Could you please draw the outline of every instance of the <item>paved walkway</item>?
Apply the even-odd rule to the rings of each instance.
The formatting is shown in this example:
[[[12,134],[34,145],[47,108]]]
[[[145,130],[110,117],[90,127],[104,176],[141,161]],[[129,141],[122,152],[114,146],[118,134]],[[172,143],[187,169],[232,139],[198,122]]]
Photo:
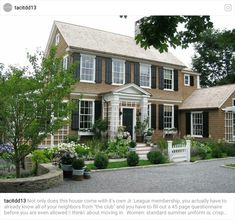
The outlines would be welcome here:
[[[79,182],[66,179],[62,185],[49,189],[43,192],[57,192],[80,193],[78,192],[86,193],[90,192],[94,193],[123,192],[127,193],[140,192],[152,192],[157,193],[162,192],[166,193],[169,192],[174,193],[181,192],[179,193],[190,192],[209,192],[228,193],[232,192],[235,193],[235,169],[222,168],[221,165],[226,164],[235,163],[235,158],[223,159],[211,161],[203,161],[196,163],[182,163],[171,166],[157,167],[153,167],[133,169],[115,171],[99,172],[92,173],[92,178],[88,180],[84,180]]]

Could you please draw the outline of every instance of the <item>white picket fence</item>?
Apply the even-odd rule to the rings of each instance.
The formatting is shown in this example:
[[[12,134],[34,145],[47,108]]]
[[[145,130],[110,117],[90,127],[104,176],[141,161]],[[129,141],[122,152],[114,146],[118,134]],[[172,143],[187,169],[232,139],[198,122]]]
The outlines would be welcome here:
[[[173,145],[173,141],[167,141],[168,145],[168,156],[170,161],[177,162],[190,161],[190,156],[191,140],[186,140],[186,144],[179,144]]]

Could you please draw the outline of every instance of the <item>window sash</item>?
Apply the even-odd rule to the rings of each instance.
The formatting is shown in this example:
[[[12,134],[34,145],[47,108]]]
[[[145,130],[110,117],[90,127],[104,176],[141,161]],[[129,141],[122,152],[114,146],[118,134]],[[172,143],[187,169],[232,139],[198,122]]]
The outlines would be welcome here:
[[[203,113],[201,112],[192,112],[191,115],[191,135],[197,137],[202,137],[203,135]]]
[[[163,121],[164,130],[166,128],[173,128],[174,126],[174,112],[173,105],[164,105],[163,118],[164,116]]]
[[[172,90],[173,88],[173,70],[171,69],[163,69],[164,73],[163,76],[164,74],[164,89],[167,89]]]
[[[80,80],[83,81],[94,82],[95,80],[95,56],[81,54],[81,65],[80,76]]]
[[[63,57],[63,69],[66,70],[68,69],[68,55],[67,55]]]
[[[125,61],[121,60],[120,60],[113,59],[112,66],[112,83],[115,84],[124,84],[125,67]]]
[[[149,87],[147,88],[151,87],[151,67],[150,65],[142,64],[140,66],[140,86],[143,87]]]
[[[190,84],[190,76],[186,74],[184,76],[184,85],[189,86]]]
[[[80,116],[79,125],[79,130],[90,130],[92,128],[94,121],[94,101],[86,100],[81,100],[79,106],[79,111],[80,113],[79,118]]]

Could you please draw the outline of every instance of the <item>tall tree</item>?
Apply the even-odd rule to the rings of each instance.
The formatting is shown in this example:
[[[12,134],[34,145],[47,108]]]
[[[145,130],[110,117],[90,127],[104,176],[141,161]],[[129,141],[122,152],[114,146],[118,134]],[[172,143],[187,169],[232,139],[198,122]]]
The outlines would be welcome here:
[[[0,101],[1,105],[0,110],[0,137],[2,137],[5,143],[10,143],[14,148],[14,152],[10,155],[16,166],[16,176],[20,178],[20,163],[23,158],[33,150],[40,143],[46,138],[48,134],[52,134],[68,122],[67,117],[72,109],[73,105],[69,100],[65,105],[64,100],[68,97],[75,82],[74,77],[74,66],[71,65],[66,71],[62,67],[62,59],[56,57],[56,48],[52,48],[47,58],[43,56],[41,64],[39,64],[40,56],[29,56],[29,61],[31,62],[33,69],[33,73],[29,74],[26,68],[10,67],[10,70],[6,74],[1,74],[0,81]]]
[[[202,74],[201,77],[201,86],[212,86],[231,83],[235,83],[235,29],[231,30],[226,30],[222,31],[210,29],[203,33],[199,42],[194,45],[195,51],[192,61],[193,69],[198,72]]]
[[[201,35],[200,34],[209,28],[213,28],[213,24],[210,20],[210,16],[151,16],[149,17],[144,17],[138,21],[137,21],[136,25],[137,29],[136,37],[135,38],[138,45],[139,43],[141,47],[147,48],[151,46],[155,47],[157,49],[161,52],[167,52],[170,45],[173,49],[180,45],[183,48],[187,48],[189,44],[196,42],[200,39]]]

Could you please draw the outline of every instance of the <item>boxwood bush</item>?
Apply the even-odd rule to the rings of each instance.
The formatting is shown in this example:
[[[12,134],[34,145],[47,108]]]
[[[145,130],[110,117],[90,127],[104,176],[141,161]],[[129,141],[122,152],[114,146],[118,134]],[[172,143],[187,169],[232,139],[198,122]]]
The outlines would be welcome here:
[[[165,158],[160,151],[150,151],[147,155],[148,160],[152,163],[155,164],[160,164],[165,162]]]
[[[139,157],[137,153],[133,151],[131,153],[130,151],[127,155],[127,162],[128,166],[134,166],[138,165],[139,161]]]
[[[103,169],[107,168],[109,162],[108,160],[108,156],[104,153],[100,152],[96,154],[94,161],[94,166],[98,169]]]

